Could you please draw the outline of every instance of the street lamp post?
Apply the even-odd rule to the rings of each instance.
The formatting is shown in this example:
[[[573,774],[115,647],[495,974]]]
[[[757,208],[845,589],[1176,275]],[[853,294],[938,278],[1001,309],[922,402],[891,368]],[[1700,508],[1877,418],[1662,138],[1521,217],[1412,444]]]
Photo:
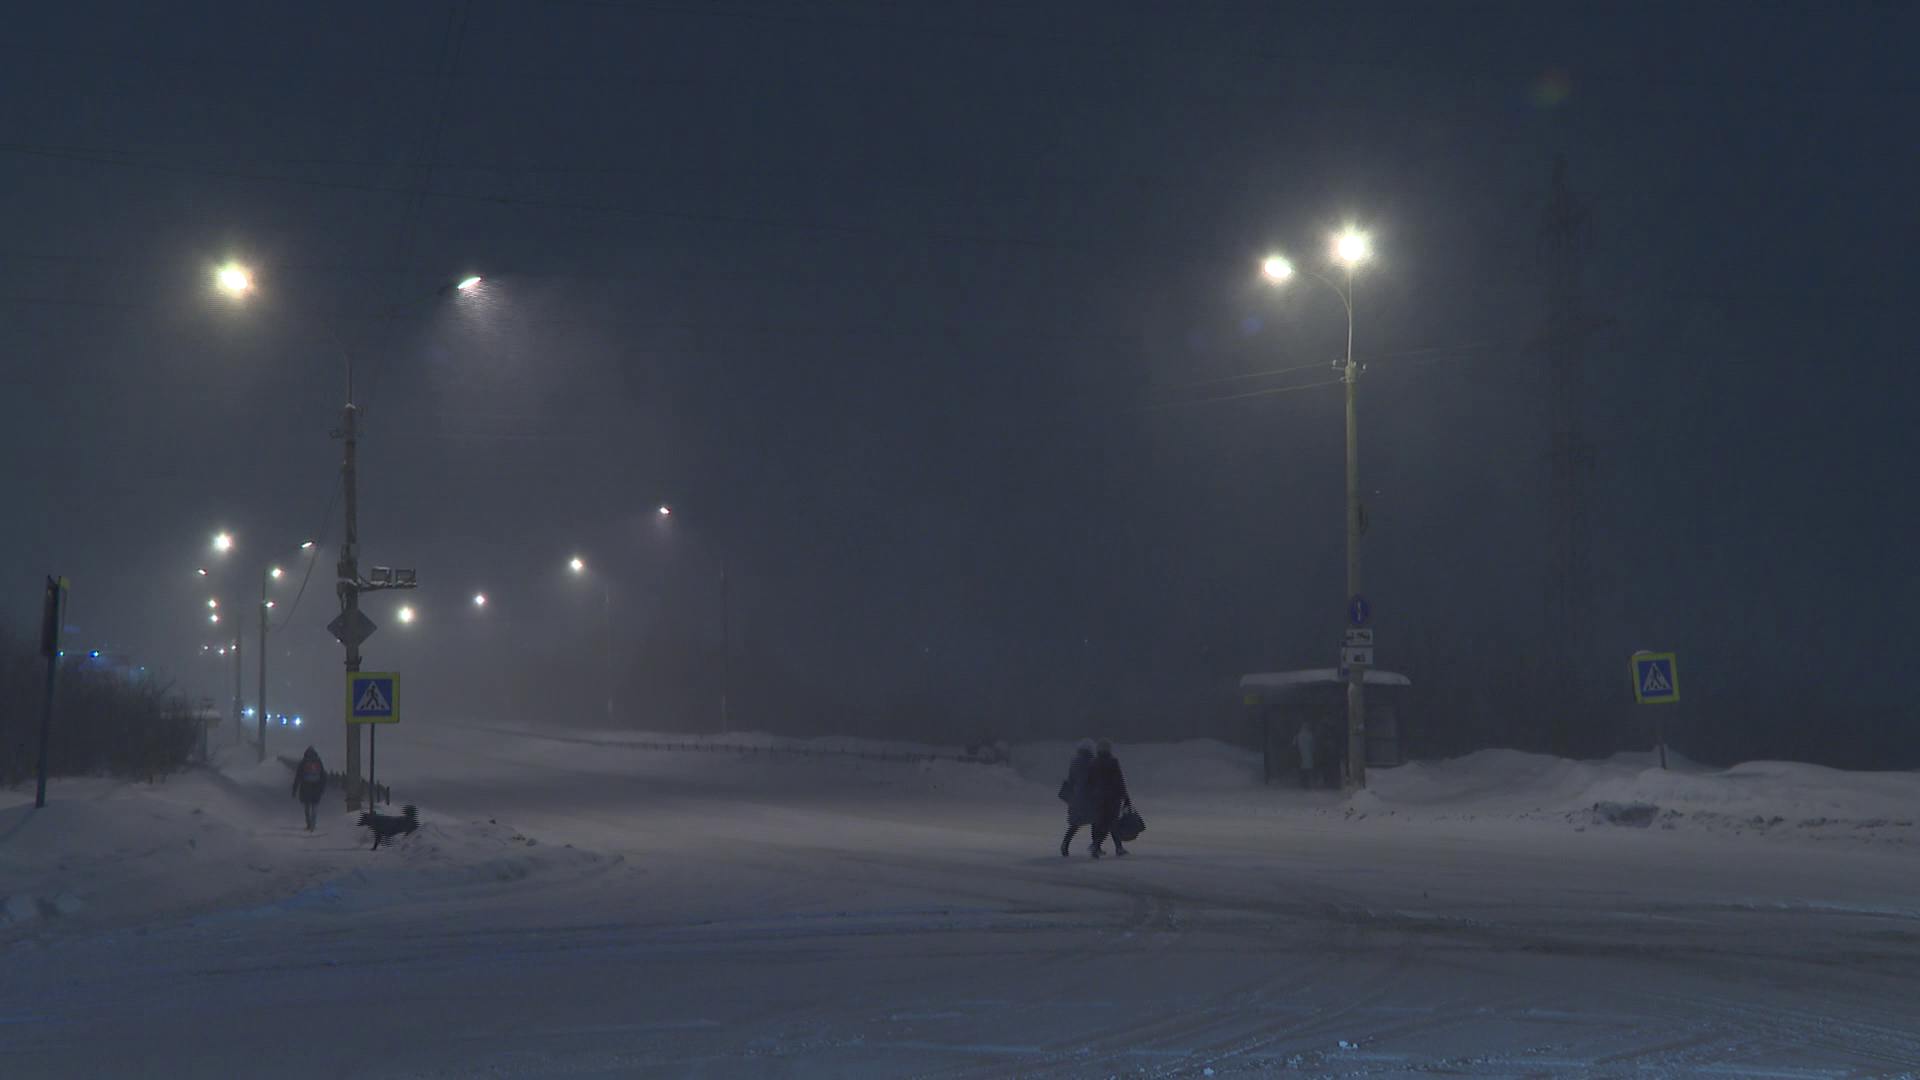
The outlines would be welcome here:
[[[1341,299],[1347,318],[1345,357],[1341,367],[1345,401],[1345,538],[1347,619],[1356,625],[1370,618],[1362,592],[1360,539],[1366,525],[1359,478],[1356,390],[1360,369],[1354,359],[1354,268],[1370,255],[1367,237],[1350,229],[1335,238],[1331,255],[1344,271],[1340,282],[1317,273],[1312,276],[1331,287]],[[1348,731],[1347,771],[1350,784],[1360,789],[1366,786],[1366,736],[1365,675],[1368,664],[1348,662],[1346,668]],[[1286,259],[1278,256],[1267,259],[1262,269],[1268,278],[1279,283],[1292,278],[1295,269]]]
[[[274,604],[268,594],[270,581],[281,576],[282,572],[278,567],[270,566],[271,560],[262,564],[261,595],[259,618],[257,715],[257,744],[258,760],[263,762],[266,755],[267,721],[267,639],[270,611]],[[311,551],[315,546],[315,541],[305,541],[295,551]],[[287,552],[282,555],[291,555],[295,552]]]
[[[719,727],[722,735],[730,733],[730,612],[729,581],[724,550],[716,547],[715,554],[718,576],[720,647]],[[676,514],[671,505],[663,504],[657,510],[658,519],[665,523]]]
[[[605,698],[607,720],[610,727],[615,724],[615,690],[611,611],[611,582],[602,575],[595,575],[603,593],[603,631]],[[576,556],[569,561],[569,569],[577,576],[586,574],[586,564],[583,558]]]

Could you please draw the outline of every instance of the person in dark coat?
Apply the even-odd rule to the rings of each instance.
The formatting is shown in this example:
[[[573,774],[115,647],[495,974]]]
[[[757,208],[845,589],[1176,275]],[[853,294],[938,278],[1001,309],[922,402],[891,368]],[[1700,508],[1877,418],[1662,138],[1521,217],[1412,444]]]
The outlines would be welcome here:
[[[1083,739],[1078,747],[1059,792],[1060,798],[1067,803],[1068,820],[1066,832],[1061,843],[1061,857],[1069,857],[1071,840],[1081,826],[1092,824],[1092,808],[1086,784],[1087,768],[1094,758],[1095,748],[1092,739]]]
[[[1097,745],[1095,756],[1086,768],[1086,784],[1092,815],[1092,840],[1091,855],[1096,858],[1103,856],[1102,845],[1130,799],[1122,771],[1108,740],[1102,738]],[[1127,853],[1117,835],[1114,839],[1115,854],[1122,857]]]
[[[317,810],[327,784],[327,775],[320,757],[315,749],[309,746],[295,770],[292,792],[303,804],[307,831],[314,831],[317,823]]]

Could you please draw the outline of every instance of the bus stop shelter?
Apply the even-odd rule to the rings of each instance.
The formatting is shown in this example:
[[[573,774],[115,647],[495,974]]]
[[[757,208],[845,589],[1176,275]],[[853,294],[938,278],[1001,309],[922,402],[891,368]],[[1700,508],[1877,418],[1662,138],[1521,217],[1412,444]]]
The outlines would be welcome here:
[[[1264,780],[1302,781],[1292,744],[1303,723],[1313,730],[1318,762],[1332,763],[1331,777],[1343,777],[1347,745],[1346,683],[1336,667],[1249,674],[1240,679],[1243,703],[1253,736],[1262,750]],[[1397,673],[1370,668],[1363,673],[1366,690],[1367,767],[1372,768],[1402,764],[1399,727],[1401,698],[1411,679]]]

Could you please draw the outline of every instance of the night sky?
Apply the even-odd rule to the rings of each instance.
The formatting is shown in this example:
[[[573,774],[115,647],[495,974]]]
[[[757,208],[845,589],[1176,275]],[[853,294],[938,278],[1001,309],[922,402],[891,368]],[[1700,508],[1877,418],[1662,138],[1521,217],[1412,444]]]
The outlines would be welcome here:
[[[1557,151],[1587,207],[1585,425],[1592,445],[1593,693],[1606,708],[1629,708],[1625,658],[1638,647],[1678,651],[1686,700],[1674,717],[1705,757],[1800,756],[1851,764],[1920,765],[1906,675],[1915,638],[1912,309],[1920,87],[1910,62],[1920,16],[1910,4],[1843,2],[917,4],[500,1],[490,3],[49,5],[11,11],[0,64],[0,340],[7,362],[3,623],[29,634],[46,572],[73,579],[69,648],[123,653],[201,696],[231,693],[205,600],[246,606],[265,558],[319,538],[321,557],[296,606],[304,560],[276,588],[271,704],[338,722],[340,649],[321,628],[331,616],[345,349],[359,358],[363,564],[417,567],[420,590],[369,597],[368,669],[400,668],[421,717],[600,721],[610,640],[622,723],[712,730],[725,562],[737,726],[798,732],[1163,737],[1230,732],[1240,673],[1332,664],[1343,601],[1341,304],[1310,281],[1274,288],[1258,272],[1273,251],[1314,267],[1342,226],[1365,230],[1375,255],[1355,276],[1367,577],[1387,666],[1429,694],[1422,739],[1458,750],[1471,730],[1522,743],[1532,720],[1514,689],[1537,663],[1549,563],[1541,225]],[[258,287],[237,303],[212,285],[229,261],[248,266]]]

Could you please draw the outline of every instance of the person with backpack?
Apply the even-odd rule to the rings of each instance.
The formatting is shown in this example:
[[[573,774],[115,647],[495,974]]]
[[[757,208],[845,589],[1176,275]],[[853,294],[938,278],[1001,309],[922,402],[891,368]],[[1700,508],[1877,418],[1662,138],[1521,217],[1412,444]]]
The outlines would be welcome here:
[[[1094,758],[1095,748],[1092,739],[1082,739],[1057,796],[1067,804],[1068,819],[1066,832],[1061,842],[1060,853],[1063,858],[1069,857],[1071,840],[1082,825],[1090,825],[1093,820],[1086,784],[1087,768]]]
[[[327,785],[327,776],[322,761],[315,748],[309,745],[294,772],[292,794],[298,797],[303,805],[307,831],[314,831],[316,827],[318,807]]]
[[[1092,816],[1092,857],[1099,858],[1103,855],[1102,845],[1131,801],[1124,777],[1109,740],[1102,739],[1097,743],[1096,752],[1086,769],[1086,789]],[[1124,857],[1127,853],[1118,836],[1113,835],[1115,854]]]

